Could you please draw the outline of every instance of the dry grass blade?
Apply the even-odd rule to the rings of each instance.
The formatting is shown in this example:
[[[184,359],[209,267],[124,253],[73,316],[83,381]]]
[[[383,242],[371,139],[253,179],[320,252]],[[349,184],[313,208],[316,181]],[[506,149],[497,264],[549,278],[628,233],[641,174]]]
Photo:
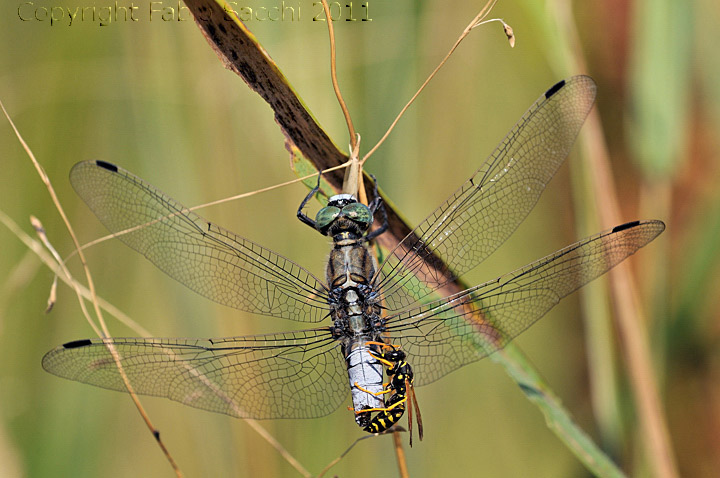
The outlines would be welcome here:
[[[36,159],[6,110],[1,100],[0,107],[15,133],[19,141],[28,155],[38,174],[45,185],[57,209],[67,228],[76,247],[78,250],[80,246],[70,224],[68,219],[63,210],[47,175],[42,167]],[[92,299],[95,306],[95,310],[102,325],[102,316],[96,302],[96,296],[93,282],[83,254],[79,254],[87,278]],[[78,293],[78,298],[83,312],[91,326],[99,336],[100,331],[91,319],[83,301]]]
[[[0,107],[10,124],[48,191],[58,212],[63,220],[77,250],[86,276],[94,309],[100,325],[101,332],[94,323],[85,307],[84,301],[74,280],[72,282],[82,310],[86,318],[98,335],[108,337],[109,332],[103,318],[92,278],[84,256],[80,248],[79,242],[57,196],[48,176],[37,160],[4,107],[4,104],[0,100]],[[183,476],[179,467],[160,438],[159,431],[154,427],[127,379],[124,375],[120,358],[112,347],[108,347],[123,377],[127,388],[136,407],[177,476]],[[36,229],[43,240],[47,239],[38,220]],[[65,273],[69,279],[71,276],[68,270],[62,266]],[[56,256],[54,249],[51,249]]]

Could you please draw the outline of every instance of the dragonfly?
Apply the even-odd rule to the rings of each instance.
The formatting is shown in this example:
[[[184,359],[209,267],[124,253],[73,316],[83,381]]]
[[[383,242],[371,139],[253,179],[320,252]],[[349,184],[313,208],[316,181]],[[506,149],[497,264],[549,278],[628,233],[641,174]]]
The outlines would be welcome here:
[[[101,160],[75,164],[69,177],[74,188],[98,218],[118,238],[188,288],[216,302],[245,312],[313,324],[312,328],[281,333],[219,338],[101,338],[74,340],[49,351],[41,361],[45,370],[60,377],[127,393],[129,382],[138,394],[165,397],[192,407],[241,418],[270,419],[324,417],[337,409],[351,395],[356,424],[373,434],[394,426],[406,410],[414,386],[423,386],[502,348],[556,305],[561,299],[612,268],[662,233],[666,225],[658,220],[628,222],[579,241],[501,277],[443,297],[449,284],[481,263],[511,235],[528,214],[568,154],[596,97],[596,85],[589,76],[577,76],[558,82],[539,97],[480,168],[464,184],[378,262],[368,246],[384,229],[387,221],[381,199],[365,206],[348,194],[335,195],[313,220],[302,211],[318,190],[309,192],[297,211],[301,221],[334,240],[324,281],[288,258],[206,220],[124,169]]]

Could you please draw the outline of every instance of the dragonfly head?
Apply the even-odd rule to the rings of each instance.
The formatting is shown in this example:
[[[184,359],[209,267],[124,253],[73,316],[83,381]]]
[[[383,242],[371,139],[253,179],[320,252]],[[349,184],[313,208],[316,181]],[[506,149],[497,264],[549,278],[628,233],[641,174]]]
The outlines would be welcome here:
[[[321,209],[317,214],[315,220],[317,229],[322,235],[333,236],[342,232],[349,232],[353,233],[359,237],[367,231],[373,222],[373,215],[369,207],[357,201],[355,197],[349,194],[340,194],[331,197],[327,206]]]

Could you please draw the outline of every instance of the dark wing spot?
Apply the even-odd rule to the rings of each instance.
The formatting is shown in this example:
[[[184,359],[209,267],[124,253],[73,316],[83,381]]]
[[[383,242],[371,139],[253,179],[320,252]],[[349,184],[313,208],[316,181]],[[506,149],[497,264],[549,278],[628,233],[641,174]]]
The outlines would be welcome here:
[[[614,227],[611,232],[613,233],[620,232],[624,230],[629,229],[636,226],[640,224],[640,221],[633,221]]]
[[[554,85],[549,89],[547,90],[545,94],[545,98],[548,99],[556,93],[563,87],[564,87],[566,83],[564,79]]]
[[[92,341],[88,339],[81,339],[83,340],[79,340],[73,341],[63,344],[63,348],[67,349],[71,349],[76,348],[88,346],[92,344]]]
[[[118,167],[113,164],[104,161],[98,160],[97,159],[96,164],[96,165],[100,167],[108,170],[113,172],[117,172],[118,171]]]

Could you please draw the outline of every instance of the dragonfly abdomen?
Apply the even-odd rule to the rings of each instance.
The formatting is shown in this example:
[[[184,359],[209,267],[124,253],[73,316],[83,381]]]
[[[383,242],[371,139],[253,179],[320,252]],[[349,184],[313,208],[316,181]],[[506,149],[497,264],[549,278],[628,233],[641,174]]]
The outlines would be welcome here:
[[[385,406],[382,399],[383,385],[383,365],[371,353],[371,348],[362,339],[357,342],[353,341],[348,348],[349,352],[346,356],[349,380],[353,404],[353,409],[357,412],[367,409],[377,409]],[[356,413],[355,422],[363,428],[369,425],[370,413]]]
[[[327,279],[332,289],[331,297],[335,302],[331,304],[336,325],[341,323],[347,338],[344,350],[354,410],[358,412],[367,409],[377,409],[385,406],[382,398],[383,386],[383,365],[371,354],[372,350],[366,342],[377,340],[379,309],[370,295],[369,281],[376,272],[376,260],[361,241],[352,237],[343,237],[339,235],[330,254],[327,270]],[[368,413],[357,413],[355,418],[358,425],[364,428],[369,425],[371,417]]]

